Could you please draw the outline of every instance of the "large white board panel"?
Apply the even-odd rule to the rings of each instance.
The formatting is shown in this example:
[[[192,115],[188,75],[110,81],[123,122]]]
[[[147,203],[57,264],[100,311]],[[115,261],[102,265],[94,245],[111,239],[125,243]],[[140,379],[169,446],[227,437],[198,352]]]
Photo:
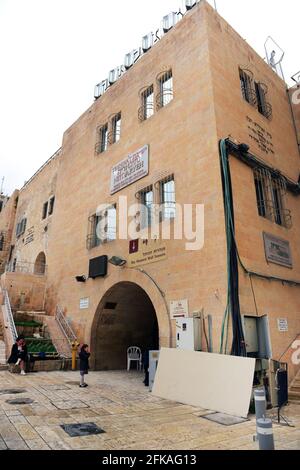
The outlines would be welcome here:
[[[155,396],[206,409],[246,418],[248,414],[252,390],[255,365],[255,359],[238,357],[175,349],[162,348],[161,351],[152,392]]]

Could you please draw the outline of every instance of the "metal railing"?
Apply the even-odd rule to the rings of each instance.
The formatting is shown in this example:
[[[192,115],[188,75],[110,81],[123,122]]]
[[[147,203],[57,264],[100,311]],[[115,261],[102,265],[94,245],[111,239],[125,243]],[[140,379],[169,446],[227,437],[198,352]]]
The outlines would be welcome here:
[[[7,264],[6,268],[6,272],[10,272],[22,273],[38,275],[38,276],[42,276],[46,275],[47,271],[47,265],[46,265],[42,263],[32,263],[24,261],[20,261],[15,263],[13,262]]]
[[[72,328],[68,322],[67,321],[60,307],[58,306],[57,306],[55,318],[62,332],[70,344],[76,341],[78,339],[77,338]]]
[[[3,289],[4,299],[4,305],[5,321],[8,326],[9,330],[10,331],[12,336],[13,342],[15,342],[18,336],[12,312],[11,307],[10,301],[8,293],[6,289]]]

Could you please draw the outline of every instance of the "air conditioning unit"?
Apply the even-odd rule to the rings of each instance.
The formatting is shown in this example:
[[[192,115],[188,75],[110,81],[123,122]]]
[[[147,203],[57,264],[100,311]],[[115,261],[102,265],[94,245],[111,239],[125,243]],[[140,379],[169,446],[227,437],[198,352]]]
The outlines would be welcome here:
[[[144,52],[148,51],[152,46],[153,48],[154,42],[154,36],[152,32],[146,35],[142,38],[142,48],[143,52]]]
[[[97,99],[103,95],[107,89],[109,85],[107,78],[106,80],[104,80],[95,86],[94,96],[96,100]]]
[[[167,15],[163,17],[163,27],[164,33],[168,32],[173,26],[175,26],[178,21],[178,16],[176,12],[172,12]]]
[[[191,9],[196,5],[197,1],[198,0],[185,0],[185,5],[187,10],[190,10]]]
[[[109,73],[109,75],[108,80],[111,85],[117,81],[120,77],[122,72],[121,69],[121,67],[116,67],[116,68],[111,70]]]
[[[136,61],[137,61],[141,54],[141,50],[139,48],[138,50],[134,50],[129,53],[125,55],[124,61],[124,65],[126,69],[128,69],[132,66],[133,66]]]

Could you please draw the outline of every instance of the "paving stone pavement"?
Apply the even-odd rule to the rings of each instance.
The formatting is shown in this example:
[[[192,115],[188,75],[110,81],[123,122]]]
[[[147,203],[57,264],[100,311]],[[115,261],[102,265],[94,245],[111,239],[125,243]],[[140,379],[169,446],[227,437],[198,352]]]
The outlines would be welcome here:
[[[258,450],[258,444],[252,441],[256,428],[254,416],[250,416],[250,421],[228,427],[200,418],[209,411],[198,408],[154,397],[142,383],[143,375],[134,371],[90,372],[87,378],[90,387],[79,389],[79,372],[43,372],[28,374],[24,376],[3,371],[0,375],[0,450],[10,449],[45,450],[74,449],[93,450],[224,450]],[[295,427],[273,425],[276,450],[300,450],[300,406],[295,404],[284,407],[283,414]],[[61,424],[92,423],[106,432],[102,434],[75,437],[71,437],[62,429]],[[10,404],[6,401],[16,398],[28,398],[34,401],[30,404]],[[17,394],[1,393],[10,389],[23,389],[27,390]],[[271,415],[277,414],[271,410]]]

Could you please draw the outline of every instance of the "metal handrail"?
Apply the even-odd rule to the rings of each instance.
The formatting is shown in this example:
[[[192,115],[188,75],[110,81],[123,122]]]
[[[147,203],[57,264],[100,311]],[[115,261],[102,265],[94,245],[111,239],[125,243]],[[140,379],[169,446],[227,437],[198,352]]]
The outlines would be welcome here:
[[[69,343],[74,343],[77,339],[77,338],[72,328],[68,322],[67,321],[60,307],[58,306],[57,305],[56,313],[55,317],[62,331]]]
[[[9,326],[10,332],[11,330],[12,337],[15,343],[17,336],[18,336],[12,312],[11,307],[10,301],[8,293],[6,289],[3,289],[4,299],[5,313],[6,317],[6,321]]]
[[[47,272],[47,265],[43,263],[38,263],[38,264],[25,261],[20,261],[16,263],[10,263],[6,265],[6,272],[10,272],[10,273],[14,272],[19,273],[33,274],[39,276],[45,276]]]

